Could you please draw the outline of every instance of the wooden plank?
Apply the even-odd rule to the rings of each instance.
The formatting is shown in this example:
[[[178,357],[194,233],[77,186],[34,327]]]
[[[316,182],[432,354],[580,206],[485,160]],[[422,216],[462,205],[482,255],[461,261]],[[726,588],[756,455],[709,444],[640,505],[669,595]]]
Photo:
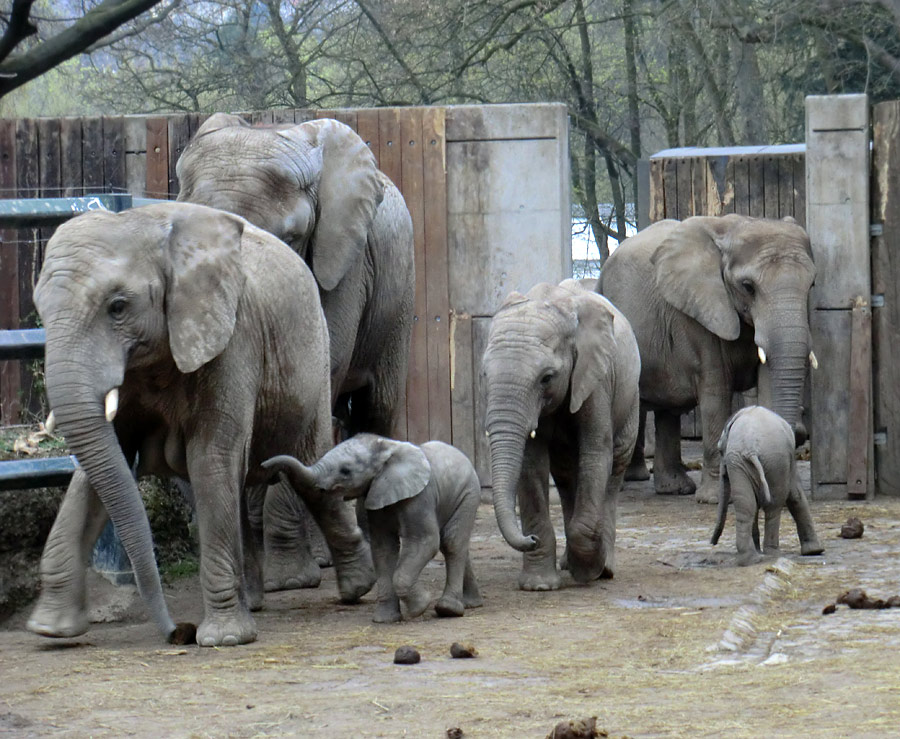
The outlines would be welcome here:
[[[702,158],[696,157],[690,159],[691,165],[691,182],[692,198],[691,215],[716,215],[716,210],[710,209],[708,200],[707,181],[706,183],[707,171],[707,162]]]
[[[883,297],[883,305],[872,310],[874,428],[883,438],[883,442],[874,448],[878,495],[900,496],[900,100],[876,104],[873,114],[873,138],[872,217],[873,223],[882,225],[882,233],[872,239],[872,292]]]
[[[357,119],[357,132],[370,148],[378,161],[380,154],[380,141],[378,117],[378,109],[365,109],[358,111]]]
[[[776,161],[778,166],[778,217],[783,218],[787,216],[794,216],[794,193],[793,170],[794,161],[795,157],[778,157]]]
[[[745,157],[736,157],[733,161],[733,176],[735,196],[734,199],[734,212],[741,215],[750,215],[749,169],[749,163]]]
[[[401,190],[412,218],[413,225],[416,285],[414,307],[414,317],[407,384],[407,438],[414,443],[421,443],[431,438],[428,420],[429,400],[428,306],[427,302],[425,209],[424,164],[424,154],[421,112],[417,110],[404,111],[401,127],[403,140],[414,142],[412,146],[401,147]],[[390,161],[393,151],[381,155]],[[372,121],[368,119],[365,124],[370,125]],[[381,133],[379,125],[378,142]]]
[[[450,343],[451,349],[451,403],[453,444],[474,463],[475,455],[475,392],[476,378],[474,370],[473,343],[473,317],[467,314],[451,313]]]
[[[71,117],[61,119],[60,130],[60,145],[61,183],[63,187],[62,197],[78,197],[84,195],[83,174],[83,153],[82,122],[80,118]]]
[[[273,117],[273,123],[276,125],[289,123],[292,124],[295,122],[294,117],[294,109],[285,108],[283,109],[279,109],[272,111]]]
[[[725,192],[722,203],[722,214],[735,213],[736,188],[735,181],[735,159],[730,156],[725,165]]]
[[[38,125],[35,119],[19,119],[16,123],[16,180],[18,197],[39,197],[40,193],[39,148]],[[20,326],[30,328],[36,326],[37,317],[32,298],[33,285],[36,280],[35,271],[35,254],[39,247],[38,229],[19,229],[18,234],[18,260],[19,312]]]
[[[425,109],[422,118],[423,161],[424,177],[426,276],[426,329],[428,352],[428,410],[430,438],[452,443],[450,374],[450,350],[449,265],[447,227],[447,197],[445,131],[445,112],[443,108],[430,107]]]
[[[675,161],[671,159],[667,159],[663,161],[663,183],[665,210],[663,218],[678,219],[678,193],[677,166]]]
[[[475,380],[473,391],[474,409],[474,435],[475,457],[473,461],[483,488],[492,486],[489,442],[485,432],[486,392],[482,371],[483,357],[487,344],[491,320],[489,317],[473,317],[473,326],[472,353],[473,359],[473,373]]]
[[[99,117],[82,119],[82,166],[83,186],[85,194],[102,192],[104,181],[103,136],[103,122]]]
[[[300,123],[316,119],[316,113],[314,110],[307,108],[297,109],[293,110],[294,116],[294,123]]]
[[[125,133],[124,118],[120,116],[103,118],[103,139],[104,185],[108,192],[125,192],[127,188],[125,157]]]
[[[358,127],[358,118],[356,110],[341,109],[334,112],[333,118],[346,125],[356,131]]]
[[[747,159],[748,191],[748,200],[749,198],[748,211],[749,215],[756,217],[764,217],[765,209],[764,176],[764,161],[762,157],[754,156]]]
[[[60,120],[56,118],[43,118],[38,120],[39,168],[39,180],[40,196],[45,197],[58,197],[62,195],[61,164]],[[33,257],[31,283],[32,291],[37,282],[43,262],[44,245],[54,232],[54,227],[40,228],[33,252]]]
[[[125,145],[125,178],[127,191],[136,196],[143,196],[146,188],[146,166],[147,162],[146,153],[146,117],[135,115],[124,117]]]
[[[680,158],[675,161],[675,174],[677,182],[676,188],[677,196],[677,209],[675,217],[681,221],[693,215],[692,210],[693,204],[692,183],[691,160],[688,158]]]
[[[165,117],[147,117],[146,122],[146,178],[144,194],[148,197],[163,199],[168,199],[169,181],[168,122]]]
[[[13,230],[0,230],[0,329],[15,329],[19,327],[19,300],[17,232]],[[20,422],[21,405],[19,393],[21,385],[20,361],[2,361],[0,365],[0,424],[9,425]],[[14,120],[0,118],[0,196],[7,198],[16,196],[16,124]]]
[[[529,140],[543,138],[557,138],[560,119],[566,116],[566,106],[561,103],[533,103],[527,104],[493,105],[460,105],[447,108],[446,117],[446,136],[448,142],[495,140]]]
[[[190,140],[190,124],[187,114],[178,116],[169,116],[168,121],[168,170],[169,174],[168,185],[168,192],[169,198],[174,199],[179,191],[179,185],[176,174],[176,163]]]
[[[806,169],[806,163],[805,156],[797,155],[792,157],[793,169],[793,216],[801,226],[806,227],[807,223],[807,189],[805,173]]]
[[[872,362],[871,349],[871,309],[867,299],[859,298],[851,311],[851,344],[849,382],[849,416],[847,446],[847,491],[849,499],[872,498],[875,490],[870,489],[868,482],[869,475],[872,416],[871,399]]]
[[[666,217],[664,181],[664,161],[657,159],[649,162],[650,173],[649,214],[649,222],[653,223],[663,219]]]
[[[772,220],[779,218],[779,170],[778,159],[773,156],[767,156],[763,160],[764,200],[763,216]]]
[[[397,109],[389,108],[379,109],[379,124],[380,152],[378,158],[380,168],[402,191],[402,166],[401,162],[402,156],[401,133]]]

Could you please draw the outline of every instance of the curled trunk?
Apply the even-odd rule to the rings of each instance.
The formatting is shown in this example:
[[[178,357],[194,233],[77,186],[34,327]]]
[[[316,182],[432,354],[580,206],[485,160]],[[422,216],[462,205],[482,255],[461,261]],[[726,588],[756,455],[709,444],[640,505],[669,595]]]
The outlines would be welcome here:
[[[307,467],[294,457],[289,455],[279,455],[271,458],[262,463],[263,468],[271,472],[284,472],[295,490],[302,490],[317,487],[317,476],[313,468]]]

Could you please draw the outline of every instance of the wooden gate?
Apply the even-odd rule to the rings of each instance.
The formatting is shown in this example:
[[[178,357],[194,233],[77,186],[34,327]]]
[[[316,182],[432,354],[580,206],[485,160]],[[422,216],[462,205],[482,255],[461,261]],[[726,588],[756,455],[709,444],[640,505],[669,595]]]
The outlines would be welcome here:
[[[558,281],[571,275],[571,231],[568,186],[568,124],[564,104],[430,107],[341,110],[284,110],[242,114],[254,124],[292,123],[333,116],[355,129],[371,148],[381,168],[398,185],[410,210],[414,226],[416,275],[415,317],[405,411],[396,435],[419,443],[432,438],[453,442],[471,457],[488,481],[481,417],[480,356],[483,325],[510,290],[526,290],[539,280]],[[175,198],[179,190],[174,165],[205,117],[196,114],[0,121],[0,198],[66,196],[119,191],[160,199]],[[30,296],[40,269],[43,245],[53,230],[26,229],[0,233],[0,328],[34,327],[37,318]],[[0,423],[18,423],[24,406],[37,413],[39,387],[32,392],[30,375],[15,362],[0,362]]]

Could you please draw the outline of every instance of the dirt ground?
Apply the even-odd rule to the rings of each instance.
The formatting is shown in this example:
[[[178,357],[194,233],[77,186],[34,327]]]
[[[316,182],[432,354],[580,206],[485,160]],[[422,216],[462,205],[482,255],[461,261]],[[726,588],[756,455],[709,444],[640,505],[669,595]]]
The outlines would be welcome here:
[[[689,499],[655,496],[649,483],[633,483],[622,492],[618,523],[616,579],[578,587],[569,580],[555,593],[525,593],[515,588],[521,558],[501,540],[490,505],[481,506],[472,554],[486,604],[461,619],[438,619],[432,614],[397,625],[374,625],[372,595],[355,607],[338,605],[332,569],[319,589],[269,594],[265,610],[257,614],[259,641],[232,649],[168,648],[128,592],[93,579],[92,604],[101,622],[77,640],[46,640],[23,630],[27,613],[18,614],[0,633],[0,733],[18,736],[317,737],[443,737],[456,727],[469,737],[545,737],[559,721],[597,716],[597,726],[616,736],[882,736],[895,733],[900,716],[900,610],[851,610],[841,605],[833,615],[822,615],[822,609],[848,588],[860,586],[879,598],[900,593],[900,500],[884,499],[871,503],[816,503],[812,508],[826,555],[801,559],[793,522],[784,513],[781,558],[743,569],[731,565],[734,538],[732,518],[718,547],[707,544],[716,512]],[[175,620],[200,619],[201,609],[197,578],[187,578],[167,590]],[[854,514],[867,526],[862,540],[839,539],[840,525]],[[393,665],[394,649],[414,645],[423,657],[416,666]],[[479,651],[475,659],[451,659],[452,642],[471,643]],[[443,565],[438,560],[424,572],[436,597],[442,583]]]

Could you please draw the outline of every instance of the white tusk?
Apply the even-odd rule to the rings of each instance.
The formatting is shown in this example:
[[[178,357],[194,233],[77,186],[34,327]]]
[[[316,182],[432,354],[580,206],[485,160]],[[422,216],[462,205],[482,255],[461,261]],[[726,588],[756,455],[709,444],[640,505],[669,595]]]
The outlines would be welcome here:
[[[530,434],[530,438],[534,439],[536,436],[536,429],[534,430],[532,430]]]
[[[51,411],[48,416],[44,424],[45,429],[48,434],[52,434],[55,429],[56,425],[56,421],[55,416],[53,411]]]
[[[114,388],[106,395],[105,402],[105,417],[108,422],[112,422],[116,415],[118,407],[119,395],[118,388]]]
[[[813,351],[810,351],[809,358],[811,366],[814,370],[818,369],[818,362],[816,357]]]
[[[486,437],[490,437],[490,432],[491,431],[487,430],[485,432]]]
[[[762,347],[758,347],[758,356],[761,363],[761,364],[765,364],[766,362],[766,355],[764,350]]]

